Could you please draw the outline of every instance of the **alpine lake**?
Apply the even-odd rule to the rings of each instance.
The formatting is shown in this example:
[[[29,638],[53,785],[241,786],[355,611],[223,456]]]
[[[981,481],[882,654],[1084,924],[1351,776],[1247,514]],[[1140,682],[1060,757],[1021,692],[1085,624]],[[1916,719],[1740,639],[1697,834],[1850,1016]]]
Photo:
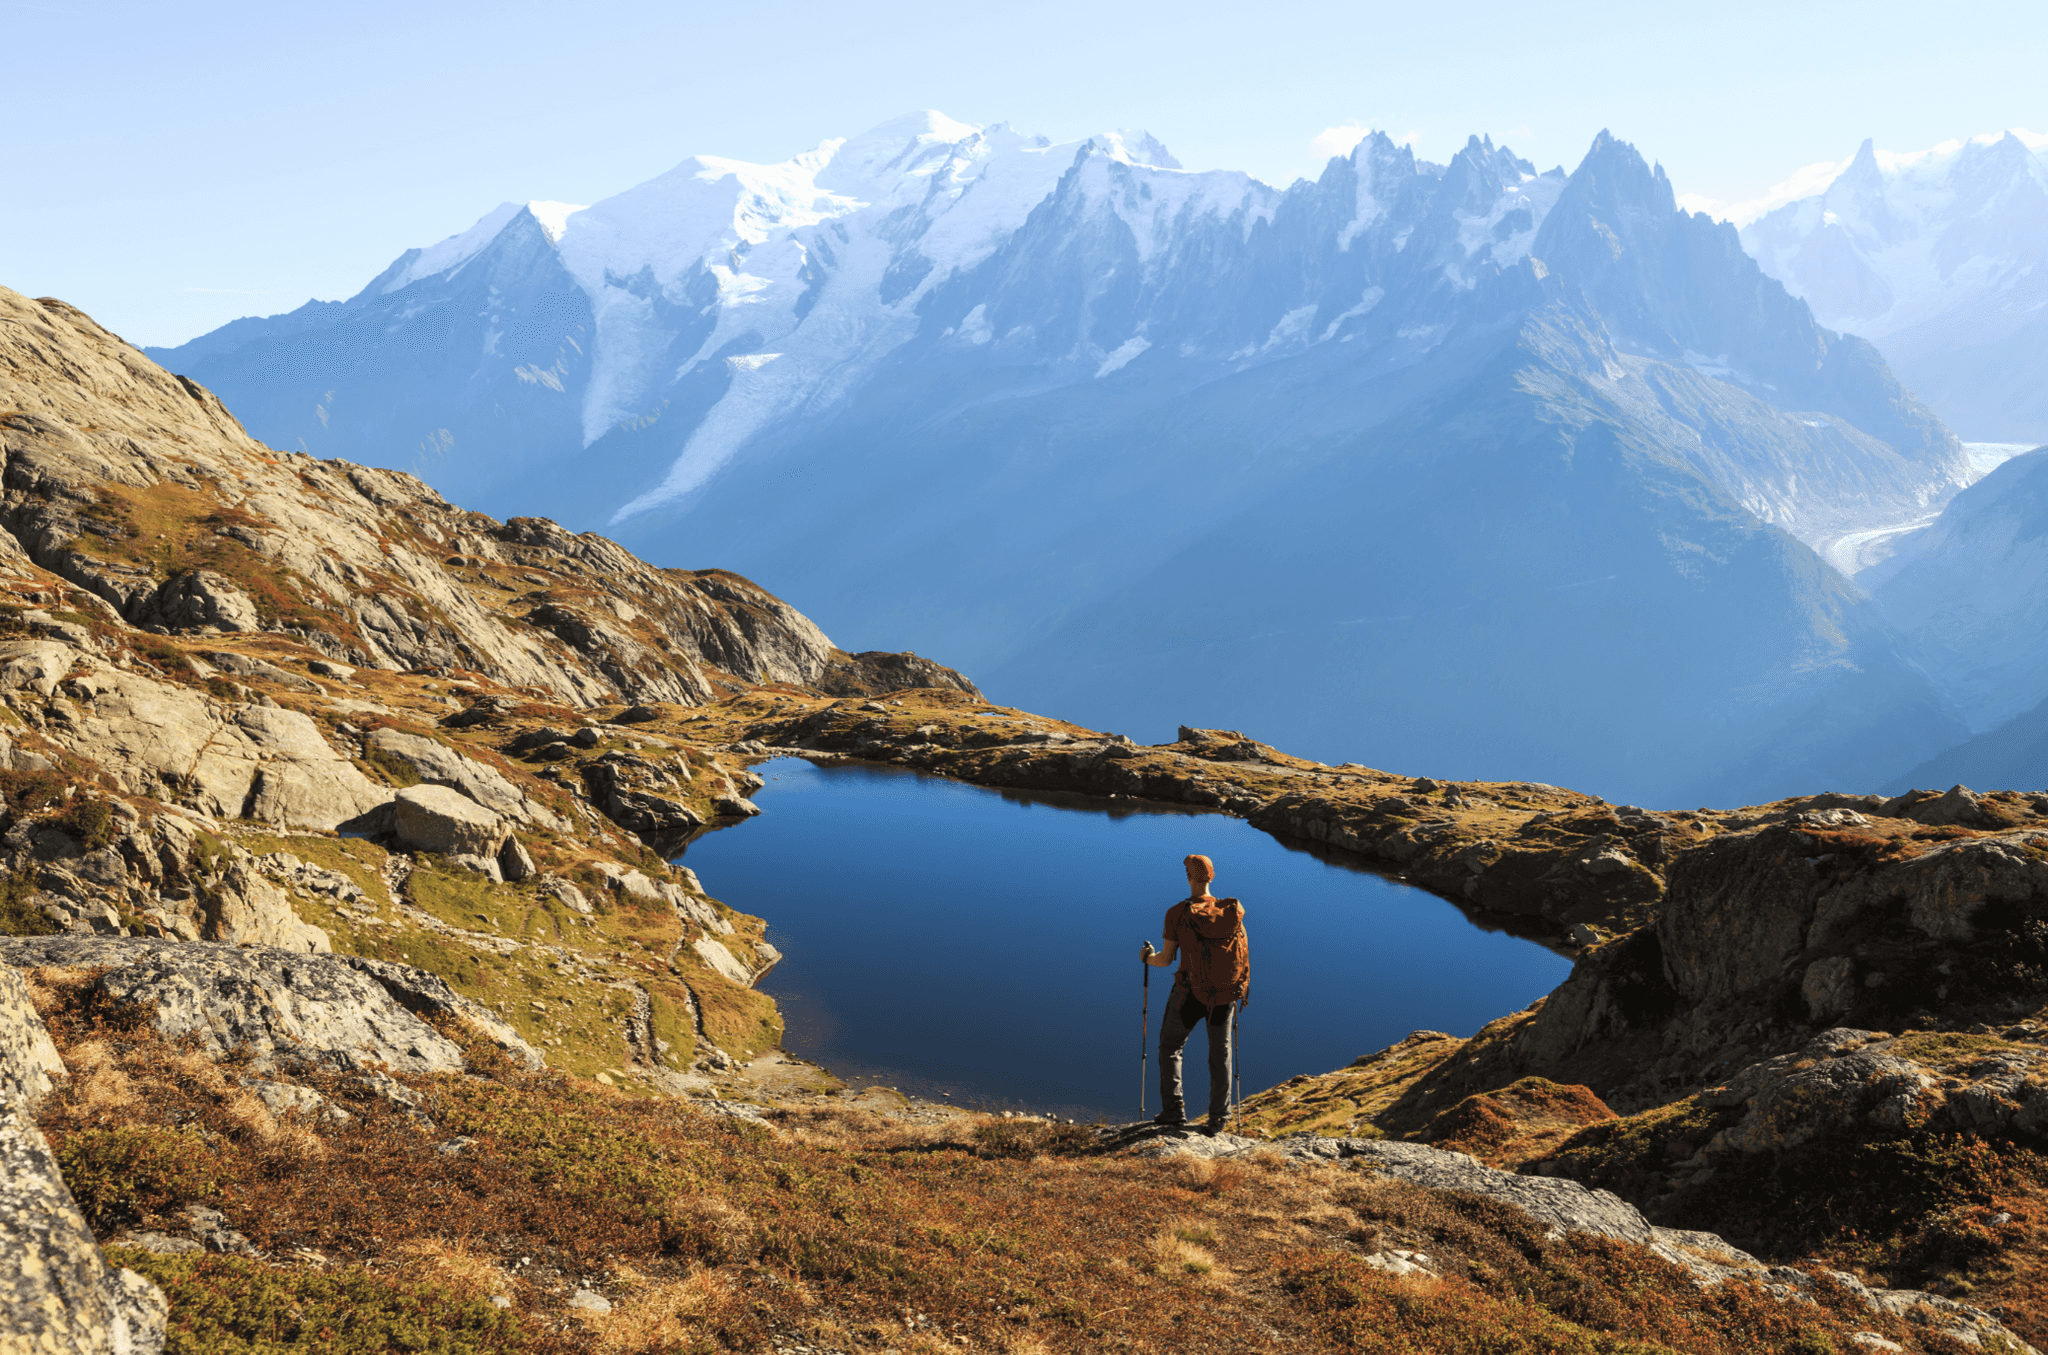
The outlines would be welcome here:
[[[966,1107],[1128,1122],[1139,1111],[1141,1014],[1146,1006],[1140,944],[1160,944],[1164,912],[1186,895],[1182,858],[1201,852],[1217,864],[1214,893],[1244,900],[1252,966],[1251,998],[1241,1013],[1239,1082],[1246,1096],[1300,1074],[1328,1072],[1424,1028],[1464,1035],[1547,994],[1569,973],[1570,961],[1533,941],[1481,926],[1448,901],[1325,853],[1289,847],[1237,818],[1156,804],[988,789],[901,769],[784,758],[760,765],[762,815],[697,837],[680,856],[725,903],[769,920],[768,938],[786,958],[759,983],[783,1008],[786,1049],[859,1086],[877,1085]],[[1152,968],[1144,1043],[1145,1112],[1158,1112],[1156,1041],[1173,971]],[[1184,1052],[1190,1113],[1206,1105],[1206,1031],[1196,1030]]]

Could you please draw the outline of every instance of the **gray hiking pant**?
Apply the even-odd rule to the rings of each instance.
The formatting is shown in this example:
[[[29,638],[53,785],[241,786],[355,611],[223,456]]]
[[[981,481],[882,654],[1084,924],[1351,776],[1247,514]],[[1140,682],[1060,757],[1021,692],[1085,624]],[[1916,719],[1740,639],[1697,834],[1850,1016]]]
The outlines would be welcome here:
[[[1229,1019],[1233,1007],[1227,1004],[1211,1008],[1197,1000],[1187,987],[1177,983],[1170,992],[1161,1028],[1159,1052],[1161,1097],[1164,1111],[1173,1117],[1186,1114],[1183,1090],[1183,1049],[1194,1027],[1206,1020],[1208,1027],[1209,1119],[1220,1122],[1227,1113],[1230,1087],[1231,1032]]]

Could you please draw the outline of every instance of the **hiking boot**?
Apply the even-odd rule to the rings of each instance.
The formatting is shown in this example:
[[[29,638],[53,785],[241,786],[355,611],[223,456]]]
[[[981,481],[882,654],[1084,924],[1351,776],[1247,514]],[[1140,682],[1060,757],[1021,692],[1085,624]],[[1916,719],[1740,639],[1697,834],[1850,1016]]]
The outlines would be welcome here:
[[[1159,1127],[1173,1128],[1184,1127],[1187,1123],[1184,1111],[1173,1110],[1169,1109],[1163,1111],[1149,1122]]]
[[[1208,1137],[1214,1137],[1223,1131],[1227,1123],[1227,1117],[1211,1117],[1202,1124],[1199,1132]]]

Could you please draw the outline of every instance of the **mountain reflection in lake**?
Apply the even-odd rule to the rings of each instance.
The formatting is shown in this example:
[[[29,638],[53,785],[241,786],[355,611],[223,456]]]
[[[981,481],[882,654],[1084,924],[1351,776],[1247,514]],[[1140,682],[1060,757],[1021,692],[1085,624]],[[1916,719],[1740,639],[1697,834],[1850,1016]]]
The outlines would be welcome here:
[[[1542,996],[1566,976],[1570,962],[1527,940],[1484,930],[1437,896],[1288,848],[1239,819],[1168,808],[991,790],[906,771],[868,766],[825,766],[786,757],[760,767],[762,816],[691,842],[683,859],[718,899],[769,921],[768,937],[787,957],[760,985],[782,1004],[786,1048],[847,1078],[975,1105],[1127,1120],[1137,1112],[1141,941],[1158,943],[1163,912],[1186,894],[1181,858],[1199,851],[1217,862],[1216,892],[1245,900],[1253,966],[1252,999],[1241,1019],[1242,1086],[1247,1095],[1301,1073],[1324,1073],[1425,1027],[1463,1035]],[[1146,1106],[1157,1113],[1156,1040],[1170,971],[1152,970]],[[1189,1105],[1206,1105],[1204,1032],[1188,1046]]]

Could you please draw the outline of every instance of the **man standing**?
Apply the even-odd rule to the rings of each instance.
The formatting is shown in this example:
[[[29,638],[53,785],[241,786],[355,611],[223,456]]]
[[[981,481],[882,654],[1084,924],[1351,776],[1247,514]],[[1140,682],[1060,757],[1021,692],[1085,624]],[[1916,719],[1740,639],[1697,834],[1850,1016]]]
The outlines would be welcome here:
[[[1231,1061],[1231,1016],[1234,1005],[1248,1000],[1249,965],[1243,906],[1237,898],[1215,898],[1210,889],[1216,870],[1208,857],[1194,854],[1184,859],[1190,896],[1167,911],[1163,925],[1164,949],[1157,951],[1146,941],[1140,956],[1148,966],[1167,967],[1180,958],[1181,966],[1167,1002],[1160,1035],[1160,1073],[1163,1110],[1153,1123],[1175,1127],[1187,1123],[1183,1090],[1183,1048],[1196,1023],[1208,1022],[1209,1115],[1202,1131],[1213,1136],[1225,1123],[1229,1100]]]

